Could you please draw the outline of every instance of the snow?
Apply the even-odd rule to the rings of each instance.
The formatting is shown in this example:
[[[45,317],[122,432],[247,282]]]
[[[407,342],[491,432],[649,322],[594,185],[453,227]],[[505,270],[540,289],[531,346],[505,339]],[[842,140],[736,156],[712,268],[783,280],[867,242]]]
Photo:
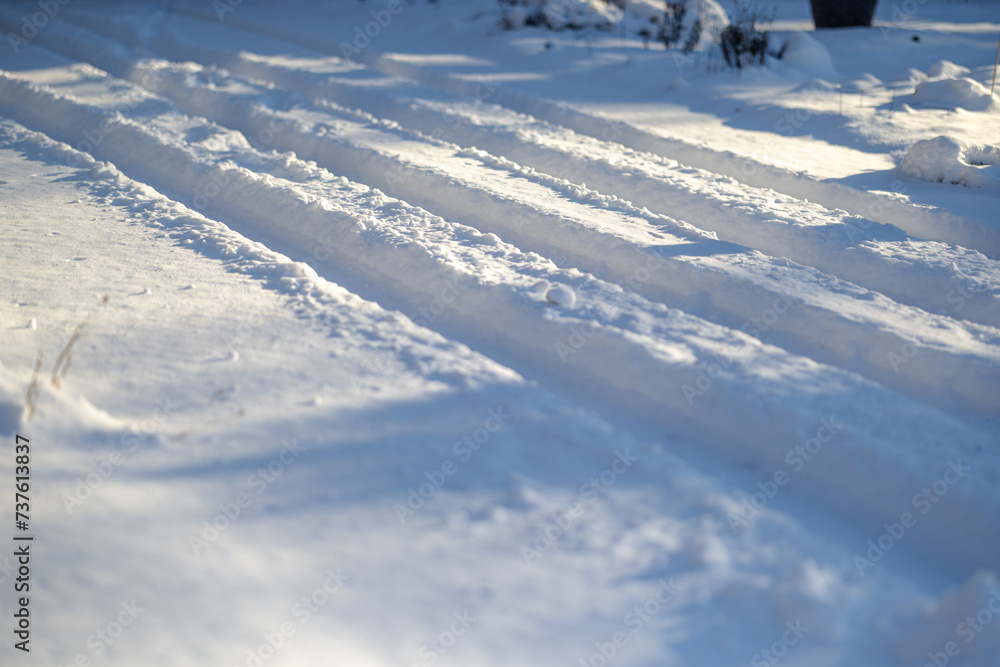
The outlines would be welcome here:
[[[557,3],[546,0],[514,0],[504,5],[503,20],[506,25],[513,29],[541,23],[554,30],[579,29],[592,28],[607,29],[621,20],[621,12],[614,7],[610,7],[599,0],[563,0]]]
[[[686,31],[701,17],[702,39],[690,53],[641,37],[663,17],[662,2],[598,3],[396,2],[147,2],[75,0],[31,23],[41,4],[0,4],[0,279],[6,299],[0,301],[0,436],[12,445],[0,464],[3,485],[14,482],[14,436],[31,441],[31,654],[17,650],[10,635],[0,651],[2,665],[548,665],[941,665],[995,666],[1000,650],[1000,218],[1000,105],[988,91],[999,30],[994,3],[921,2],[915,13],[880,5],[873,29],[812,31],[807,2],[778,2],[767,67],[726,72],[712,40],[734,8],[706,0],[687,2]],[[14,604],[14,557],[0,557],[0,596]],[[550,29],[523,24],[544,3]]]
[[[927,77],[931,79],[955,79],[966,76],[971,73],[970,69],[956,64],[947,60],[943,60],[936,63],[929,68],[927,72]]]
[[[905,98],[912,105],[920,105],[939,108],[963,109],[969,111],[1000,111],[1000,103],[995,97],[991,97],[989,90],[978,82],[966,77],[958,78],[942,78],[919,83],[913,95]]]
[[[781,57],[781,62],[794,68],[803,74],[814,78],[836,80],[841,78],[834,68],[829,51],[819,42],[804,32],[792,32],[780,47]]]
[[[716,0],[683,0],[672,4],[671,17],[665,18],[664,3],[653,0],[635,0],[625,3],[607,3],[601,0],[503,0],[499,4],[501,13],[500,26],[509,30],[540,25],[555,31],[594,29],[606,32],[617,30],[642,36],[644,40],[662,40],[664,30],[676,29],[676,35],[671,35],[674,41],[689,52],[709,47],[713,39],[730,23],[725,10]]]
[[[919,141],[907,150],[900,164],[901,171],[910,177],[932,182],[942,182],[977,188],[989,187],[996,188],[1000,183],[1000,146],[973,146],[965,145],[948,136],[941,136],[936,138]]]
[[[572,307],[576,301],[575,293],[569,288],[563,285],[558,285],[547,290],[545,294],[546,300],[550,303],[568,307]]]

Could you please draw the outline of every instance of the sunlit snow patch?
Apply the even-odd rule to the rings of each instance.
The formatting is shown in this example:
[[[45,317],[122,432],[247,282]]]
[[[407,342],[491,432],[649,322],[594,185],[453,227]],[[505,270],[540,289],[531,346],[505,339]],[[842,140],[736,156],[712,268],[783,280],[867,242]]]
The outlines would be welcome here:
[[[928,69],[927,73],[927,77],[932,80],[945,79],[956,79],[970,74],[970,70],[963,66],[958,65],[948,60],[943,60],[937,62]]]
[[[960,108],[970,111],[989,111],[1000,112],[1000,102],[986,87],[974,80],[966,77],[948,78],[926,81],[917,85],[914,94],[907,96],[907,102],[914,106],[920,106],[944,109],[955,109]]]

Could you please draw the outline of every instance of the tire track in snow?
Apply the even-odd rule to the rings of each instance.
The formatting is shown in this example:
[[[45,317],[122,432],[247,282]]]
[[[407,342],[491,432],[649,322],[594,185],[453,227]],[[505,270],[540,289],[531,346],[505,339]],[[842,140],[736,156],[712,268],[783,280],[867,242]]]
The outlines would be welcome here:
[[[628,123],[588,112],[554,101],[506,90],[498,90],[494,102],[508,108],[597,139],[607,139],[636,151],[651,153],[700,170],[729,177],[743,185],[768,191],[775,191],[793,199],[814,202],[832,211],[841,211],[882,224],[894,226],[918,237],[977,250],[994,259],[1000,259],[1000,228],[987,222],[905,202],[893,196],[859,190],[840,183],[822,181],[732,152],[691,144],[679,139],[667,137]],[[363,59],[364,63],[386,74],[405,77],[462,96],[474,95],[477,84],[456,76],[427,69],[387,54]]]
[[[108,115],[102,120],[104,138],[92,151],[162,191],[194,193],[212,180],[223,184],[207,206],[259,236],[278,237],[300,257],[313,253],[318,232],[326,235],[330,257],[319,265],[326,271],[355,275],[414,310],[427,302],[429,290],[450,281],[456,298],[428,324],[454,339],[517,361],[515,365],[595,400],[662,423],[684,423],[724,453],[753,451],[762,459],[780,467],[789,448],[815,436],[817,425],[831,416],[845,425],[834,446],[804,471],[814,495],[864,529],[873,530],[911,496],[913,490],[938,478],[941,466],[956,456],[975,463],[977,470],[961,488],[956,487],[913,531],[912,544],[946,563],[968,570],[1000,554],[1000,530],[994,521],[997,509],[984,503],[995,466],[988,435],[844,371],[818,364],[678,311],[671,310],[579,272],[555,269],[551,263],[464,226],[450,223],[360,185],[328,176],[330,200],[312,198],[291,182],[259,174],[231,162],[231,146],[217,146],[218,135],[184,146],[181,138],[206,131],[205,122],[162,111],[153,103],[145,105],[138,120]],[[73,142],[100,110],[117,108],[117,100],[138,91],[91,68],[78,65],[60,70],[58,91],[33,82],[25,71],[0,74],[0,105],[6,113],[57,138]],[[682,387],[699,383],[721,352],[736,350],[734,363],[714,374],[713,384],[693,404],[687,401]],[[976,531],[983,543],[957,550],[968,531]],[[297,171],[323,171],[288,156],[286,162]],[[849,489],[836,483],[841,479],[855,479]]]
[[[267,59],[208,46],[174,25],[174,20],[151,40],[151,46],[174,60],[198,59],[203,63],[224,66],[245,77],[266,81],[309,98],[317,97],[364,111],[467,148],[473,146],[574,183],[599,183],[600,190],[662,215],[678,217],[729,240],[776,257],[785,257],[881,293],[901,303],[994,326],[1000,326],[1000,266],[973,250],[909,238],[902,230],[780,194],[768,188],[751,187],[719,174],[686,168],[650,153],[628,149],[613,141],[599,140],[489,104],[469,105],[419,99],[420,86],[403,86],[402,96],[384,84],[394,82],[390,77],[375,86],[332,75],[320,75]],[[92,18],[83,21],[109,36],[117,35],[110,24]],[[205,28],[199,21],[180,24],[185,28]],[[490,88],[484,96],[491,97],[498,89]]]
[[[273,290],[293,299],[296,310],[311,323],[336,329],[338,337],[356,337],[350,345],[357,355],[408,361],[408,370],[431,369],[440,378],[463,378],[455,382],[456,386],[519,384],[524,382],[513,371],[429,329],[422,327],[319,276],[307,263],[294,261],[264,245],[240,235],[224,225],[168,198],[142,182],[134,181],[111,165],[38,132],[15,126],[0,125],[0,136],[8,147],[31,146],[32,153],[62,164],[73,165],[87,177],[86,186],[94,195],[115,201],[115,205],[144,218],[147,224],[162,228],[166,234],[187,248],[207,258],[225,260],[228,271],[250,276]],[[367,367],[353,384],[362,387]]]
[[[655,154],[707,172],[727,176],[745,185],[766,190],[775,190],[794,199],[815,202],[833,211],[842,210],[883,224],[895,226],[918,237],[977,250],[994,259],[1000,259],[1000,227],[978,220],[901,201],[897,197],[862,191],[839,183],[824,182],[732,152],[691,144],[679,139],[666,137],[627,123],[581,110],[566,104],[501,88],[491,94],[491,102],[599,140],[609,140],[636,151]],[[405,78],[464,98],[477,96],[480,83],[460,76],[414,64],[392,54],[378,53],[369,48],[353,56],[356,62],[386,74]],[[312,36],[292,32],[273,25],[264,26],[235,13],[226,17],[230,24],[252,33],[305,46],[318,52],[342,58],[340,46]],[[173,11],[216,25],[218,17],[206,8],[184,4],[176,6]]]
[[[1000,378],[996,332],[900,306],[882,297],[787,263],[766,258],[710,240],[667,218],[657,227],[648,225],[654,217],[614,197],[610,199],[476,151],[465,151],[378,123],[372,117],[325,104],[313,127],[301,125],[295,117],[269,111],[266,105],[279,90],[253,88],[255,84],[189,65],[177,66],[139,62],[123,48],[113,48],[101,63],[171,99],[185,111],[233,126],[248,136],[258,136],[277,124],[287,129],[272,138],[271,145],[288,150],[448,218],[472,221],[482,231],[495,232],[521,247],[555,257],[562,256],[584,270],[632,289],[646,297],[689,308],[696,303],[725,324],[770,337],[793,351],[825,363],[846,366],[900,392],[961,413],[970,406],[986,417],[1000,408]],[[109,42],[83,32],[53,31],[49,38],[70,56],[86,56]],[[543,186],[515,195],[511,195],[513,177],[525,177]],[[692,245],[656,250],[669,241],[654,238],[665,231]],[[592,198],[586,205],[553,201],[566,192],[574,199]],[[465,177],[471,167],[494,177],[492,181]],[[602,216],[609,219],[598,230],[586,219]],[[627,240],[615,233],[630,226],[636,228]],[[628,217],[616,217],[604,209],[624,211]],[[962,348],[954,346],[957,339],[967,344]]]

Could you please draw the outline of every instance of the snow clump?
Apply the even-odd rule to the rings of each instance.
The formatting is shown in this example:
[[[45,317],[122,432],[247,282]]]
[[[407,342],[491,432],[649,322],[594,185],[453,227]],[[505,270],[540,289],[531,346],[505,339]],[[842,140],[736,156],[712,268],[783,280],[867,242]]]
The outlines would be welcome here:
[[[542,26],[552,30],[595,28],[607,29],[619,22],[622,15],[621,10],[603,0],[501,0],[502,17],[501,24],[507,29],[515,29],[527,26]]]
[[[931,80],[918,84],[914,94],[909,96],[911,103],[921,104],[932,107],[953,109],[960,108],[970,111],[1000,111],[1000,104],[995,96],[991,96],[990,91],[977,81],[966,77]]]
[[[548,289],[545,295],[546,301],[552,304],[572,308],[576,301],[576,296],[573,290],[566,286],[562,285],[557,285]]]
[[[936,63],[929,68],[927,74],[929,79],[956,79],[970,74],[970,70],[967,68],[946,60],[943,60]]]
[[[836,80],[841,78],[840,74],[835,70],[830,53],[820,42],[803,32],[793,32],[787,39],[780,50],[782,62],[804,74],[821,79]]]
[[[910,177],[925,181],[958,184],[968,187],[1000,187],[1000,146],[981,146],[964,144],[951,137],[939,136],[935,138],[919,141],[909,147],[900,164],[901,170]]]

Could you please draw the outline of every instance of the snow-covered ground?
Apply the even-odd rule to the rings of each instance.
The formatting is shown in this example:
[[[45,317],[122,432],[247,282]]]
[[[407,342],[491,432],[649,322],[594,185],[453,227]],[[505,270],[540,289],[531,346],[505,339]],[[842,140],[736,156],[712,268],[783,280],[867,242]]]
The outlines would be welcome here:
[[[0,283],[0,435],[5,441],[0,470],[10,512],[0,570],[6,636],[0,665],[467,666],[996,666],[1000,659],[1000,100],[989,93],[1000,28],[1000,3],[926,0],[879,6],[874,28],[813,32],[807,1],[777,3],[768,67],[729,72],[710,43],[689,52],[644,44],[638,30],[660,4],[645,0],[587,16],[611,30],[500,29],[500,5],[490,0],[68,2],[0,4]],[[28,461],[28,530],[14,527],[15,483]],[[29,612],[27,653],[16,648],[20,608]],[[29,573],[19,583],[17,548],[30,543]]]

